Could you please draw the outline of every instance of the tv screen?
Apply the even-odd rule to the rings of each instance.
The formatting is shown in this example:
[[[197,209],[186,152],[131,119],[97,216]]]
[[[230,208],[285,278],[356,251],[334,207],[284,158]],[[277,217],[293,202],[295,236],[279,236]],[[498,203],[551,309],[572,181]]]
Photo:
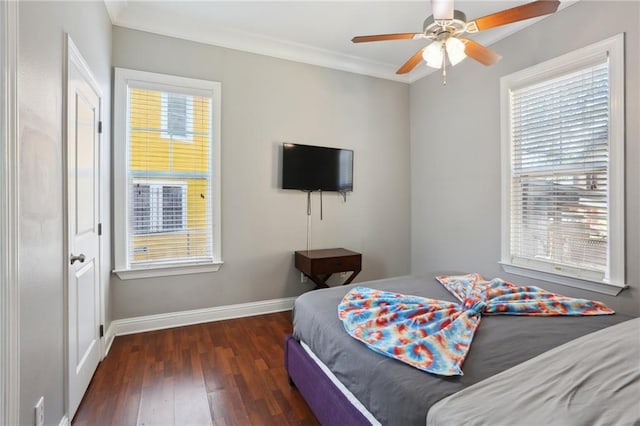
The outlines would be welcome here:
[[[345,192],[353,190],[353,150],[286,143],[284,142],[282,158],[282,188],[309,191],[332,191]]]

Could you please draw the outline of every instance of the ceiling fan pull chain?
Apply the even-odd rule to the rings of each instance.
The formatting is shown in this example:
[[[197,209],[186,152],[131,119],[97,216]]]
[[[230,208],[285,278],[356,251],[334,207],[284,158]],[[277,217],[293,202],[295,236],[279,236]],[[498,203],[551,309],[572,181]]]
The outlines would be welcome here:
[[[442,71],[443,69],[442,76],[442,85],[446,87],[446,61],[447,55],[445,45],[445,43],[442,43]]]

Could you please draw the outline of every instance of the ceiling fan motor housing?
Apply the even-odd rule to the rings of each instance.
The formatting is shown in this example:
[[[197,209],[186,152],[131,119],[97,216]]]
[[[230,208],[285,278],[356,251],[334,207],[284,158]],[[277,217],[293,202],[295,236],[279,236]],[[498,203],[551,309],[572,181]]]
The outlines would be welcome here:
[[[433,15],[426,18],[423,24],[423,31],[426,37],[434,40],[464,33],[466,28],[466,15],[462,12],[458,10],[454,10],[453,20],[435,20]]]

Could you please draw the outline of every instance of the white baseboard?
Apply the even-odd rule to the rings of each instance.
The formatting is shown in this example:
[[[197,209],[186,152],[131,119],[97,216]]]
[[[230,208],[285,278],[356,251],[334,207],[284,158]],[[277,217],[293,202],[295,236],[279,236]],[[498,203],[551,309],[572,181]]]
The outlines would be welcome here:
[[[109,326],[104,336],[104,342],[102,360],[106,357],[110,350],[114,340],[115,336],[113,324],[113,321]]]
[[[68,417],[66,416],[68,415],[64,415],[59,424],[59,426],[70,426],[70,422]]]
[[[108,352],[116,336],[184,326],[229,319],[252,316],[284,311],[292,309],[296,297],[286,298],[216,307],[194,310],[114,320],[109,326],[105,335],[105,357]]]

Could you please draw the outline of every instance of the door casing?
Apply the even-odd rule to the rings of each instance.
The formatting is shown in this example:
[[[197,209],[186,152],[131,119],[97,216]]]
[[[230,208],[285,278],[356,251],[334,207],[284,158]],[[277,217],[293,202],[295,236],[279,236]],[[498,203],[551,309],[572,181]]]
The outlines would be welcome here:
[[[19,316],[20,306],[18,269],[19,213],[18,101],[18,3],[11,1],[1,1],[0,6],[0,184],[0,227],[0,424],[19,424],[20,399],[19,401],[20,341]]]

